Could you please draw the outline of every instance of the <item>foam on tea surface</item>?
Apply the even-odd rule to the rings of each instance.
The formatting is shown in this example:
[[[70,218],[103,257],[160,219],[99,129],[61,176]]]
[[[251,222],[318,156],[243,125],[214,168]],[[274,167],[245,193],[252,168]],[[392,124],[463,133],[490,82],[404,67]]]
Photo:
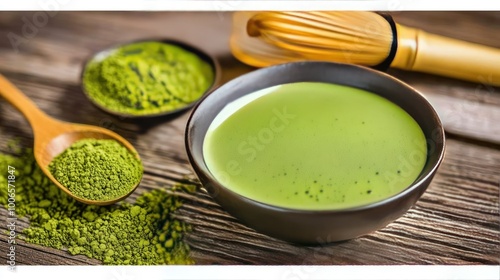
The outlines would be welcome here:
[[[426,161],[427,156],[426,139],[420,127],[412,117],[397,105],[376,94],[350,87],[323,83],[302,82],[277,86],[252,93],[234,101],[226,106],[213,121],[206,134],[203,149],[205,161],[212,175],[226,187],[239,194],[257,201],[286,208],[324,210],[348,208],[369,204],[393,196],[408,187],[419,175]]]

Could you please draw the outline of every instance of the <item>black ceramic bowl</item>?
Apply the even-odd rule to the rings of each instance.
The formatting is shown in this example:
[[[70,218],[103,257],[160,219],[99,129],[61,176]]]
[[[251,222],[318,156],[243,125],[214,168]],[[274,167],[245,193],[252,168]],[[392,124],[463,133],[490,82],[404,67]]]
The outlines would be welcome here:
[[[292,242],[314,244],[351,239],[379,229],[403,215],[422,195],[430,183],[444,157],[445,147],[444,130],[436,112],[425,98],[411,87],[388,75],[372,69],[354,65],[323,62],[296,62],[260,69],[239,77],[225,84],[200,101],[193,111],[187,124],[185,141],[188,157],[195,172],[203,185],[216,201],[226,210],[248,226],[268,235]],[[207,168],[203,155],[203,144],[206,132],[212,121],[228,103],[245,95],[264,88],[294,82],[319,82],[339,84],[362,89],[375,93],[395,103],[405,110],[415,119],[422,129],[426,137],[428,145],[428,157],[425,165],[419,176],[408,188],[393,196],[375,203],[359,207],[337,210],[297,210],[273,206],[250,199],[233,192],[217,181]]]
[[[220,79],[220,67],[217,59],[200,49],[192,45],[173,39],[144,39],[124,43],[107,48],[94,54],[86,60],[83,66],[80,77],[82,90],[85,95],[91,102],[93,104],[104,112],[124,118],[136,119],[153,118],[175,115],[184,111],[194,106],[199,99],[196,100],[182,107],[172,110],[163,111],[162,112],[138,115],[120,112],[112,110],[100,104],[89,94],[83,81],[83,77],[89,63],[93,61],[99,61],[103,60],[108,56],[113,53],[113,51],[119,48],[130,44],[144,42],[157,42],[174,45],[194,54],[211,66],[213,73],[213,80],[211,86],[201,95],[203,96],[217,87]]]

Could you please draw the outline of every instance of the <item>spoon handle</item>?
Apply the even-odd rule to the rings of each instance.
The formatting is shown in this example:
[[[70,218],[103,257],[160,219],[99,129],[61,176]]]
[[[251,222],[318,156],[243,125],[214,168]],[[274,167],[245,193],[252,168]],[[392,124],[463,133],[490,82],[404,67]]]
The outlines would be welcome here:
[[[33,124],[38,121],[41,121],[41,119],[47,119],[48,116],[43,112],[25,95],[14,85],[9,81],[2,75],[0,73],[0,96],[4,97],[7,101],[20,111],[28,120],[33,128]]]

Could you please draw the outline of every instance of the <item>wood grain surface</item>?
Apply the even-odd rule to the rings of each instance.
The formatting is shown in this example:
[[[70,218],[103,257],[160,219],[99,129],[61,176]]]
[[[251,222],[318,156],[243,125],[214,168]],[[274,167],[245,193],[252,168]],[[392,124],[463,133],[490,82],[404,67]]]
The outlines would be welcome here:
[[[500,109],[500,89],[426,74],[390,70],[389,72],[425,93],[436,95],[449,113],[446,121],[454,123],[453,130],[448,133],[446,157],[434,180],[417,204],[402,217],[381,230],[350,241],[316,246],[299,246],[271,238],[246,227],[228,214],[202,190],[192,195],[185,195],[187,202],[176,214],[179,218],[192,224],[194,229],[186,238],[192,249],[192,255],[198,264],[485,264],[500,264],[500,223],[499,219],[500,145],[483,137],[469,137],[468,129],[474,133],[475,127],[459,117],[464,113],[459,105],[466,102],[488,106],[494,111]],[[113,130],[132,142],[141,155],[146,171],[142,184],[129,200],[133,200],[141,192],[155,188],[167,188],[176,182],[197,181],[185,154],[183,135],[189,111],[175,118],[136,122],[116,118],[100,111],[85,98],[80,87],[80,73],[82,64],[92,53],[111,45],[141,38],[173,38],[199,46],[218,58],[222,67],[222,83],[254,69],[240,63],[231,56],[228,45],[232,14],[220,12],[197,12],[193,13],[173,12],[60,12],[49,16],[46,23],[32,30],[26,27],[26,22],[33,22],[37,12],[0,12],[0,72],[27,94],[43,110],[52,116],[62,120],[102,126]],[[500,12],[399,12],[394,14],[396,21],[440,34],[500,48]],[[72,256],[67,252],[24,243],[18,240],[17,257],[18,264],[69,265],[99,264],[99,262],[82,256]],[[0,98],[0,151],[7,151],[7,142],[18,137],[24,147],[34,144],[31,129],[20,113]],[[4,264],[7,257],[6,209],[0,208],[0,261]],[[471,110],[493,134],[499,131],[500,123],[487,122],[494,117],[489,110]],[[8,34],[17,34],[25,39],[14,48]],[[26,218],[19,222],[19,232],[29,223]]]

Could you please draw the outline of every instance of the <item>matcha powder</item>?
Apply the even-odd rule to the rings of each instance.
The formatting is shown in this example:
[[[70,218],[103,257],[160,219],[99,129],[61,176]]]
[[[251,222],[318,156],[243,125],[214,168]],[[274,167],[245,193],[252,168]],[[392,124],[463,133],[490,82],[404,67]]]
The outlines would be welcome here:
[[[81,254],[101,261],[105,264],[119,265],[123,264],[140,265],[167,264],[189,264],[194,263],[189,256],[189,248],[182,240],[183,233],[189,230],[188,225],[172,217],[172,213],[181,206],[180,198],[163,190],[155,190],[145,193],[138,197],[135,203],[123,203],[106,207],[86,205],[78,202],[53,185],[38,167],[30,151],[19,157],[0,154],[0,170],[8,170],[8,166],[14,167],[16,179],[15,185],[16,203],[16,213],[19,217],[26,216],[30,219],[30,226],[23,231],[20,237],[28,242],[58,249],[63,249],[74,255]],[[7,208],[8,190],[7,171],[0,175],[0,204]],[[174,187],[174,190],[185,191],[192,191],[194,186],[183,185]]]
[[[83,76],[83,84],[86,92],[93,101],[103,107],[114,112],[135,115],[142,115],[155,114],[179,109],[199,99],[210,87],[214,81],[214,74],[212,66],[193,53],[175,45],[153,41],[134,43],[123,46],[105,54],[97,57],[86,65]]]
[[[141,162],[137,158],[118,142],[114,140],[104,139],[85,139],[76,142],[55,158],[49,165],[49,169],[52,175],[64,186],[75,195],[84,199],[104,201],[120,197],[129,193],[132,188],[137,185],[142,177],[143,170]]]

